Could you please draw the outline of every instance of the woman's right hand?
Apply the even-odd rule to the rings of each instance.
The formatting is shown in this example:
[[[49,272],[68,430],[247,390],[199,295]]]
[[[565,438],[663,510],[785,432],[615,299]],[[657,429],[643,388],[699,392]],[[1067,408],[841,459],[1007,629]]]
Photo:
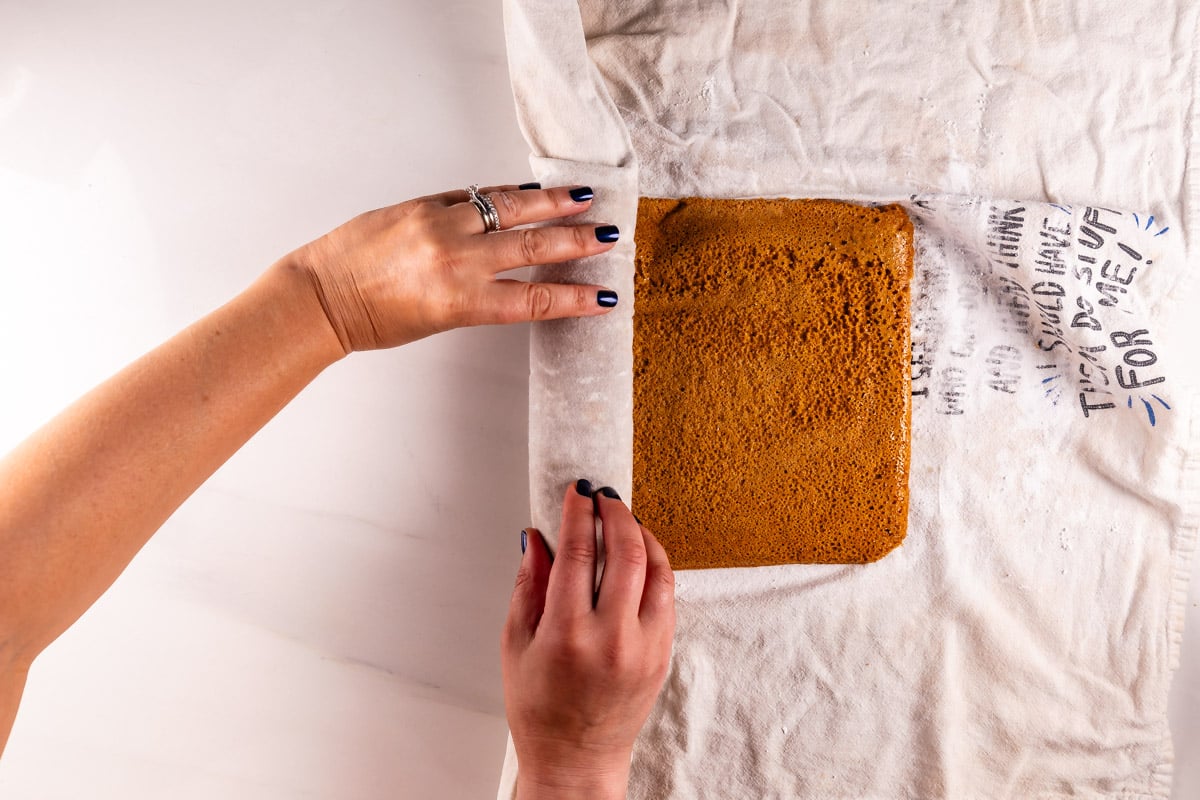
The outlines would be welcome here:
[[[501,644],[507,717],[519,763],[518,798],[624,798],[633,744],[657,698],[667,672],[674,629],[674,578],[664,549],[647,529],[640,525],[612,489],[606,487],[593,495],[589,482],[581,481],[566,491],[557,557],[552,559],[539,532],[528,529],[528,543],[519,571]],[[601,586],[594,592],[596,561],[595,516],[602,522],[606,559]]]

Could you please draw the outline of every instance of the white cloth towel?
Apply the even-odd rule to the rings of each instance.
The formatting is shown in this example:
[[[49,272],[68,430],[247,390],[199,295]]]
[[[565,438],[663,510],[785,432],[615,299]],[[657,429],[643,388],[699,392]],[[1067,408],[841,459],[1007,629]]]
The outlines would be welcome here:
[[[916,798],[1169,797],[1172,763],[1166,708],[1197,526],[1196,378],[1185,359],[1192,322],[1179,312],[1194,289],[1189,265],[1197,228],[1195,5],[1110,2],[773,2],[505,0],[510,68],[519,116],[543,182],[591,182],[599,200],[594,216],[617,222],[630,242],[636,196],[827,197],[903,201],[916,224],[911,505],[906,544],[877,564],[698,571],[678,574],[678,628],[669,680],[634,750],[631,798]],[[535,330],[531,364],[531,473],[534,524],[555,531],[562,486],[581,475],[630,488],[628,305],[603,328],[543,325]],[[628,245],[570,279],[632,282]],[[518,769],[510,750],[498,796],[512,797]]]

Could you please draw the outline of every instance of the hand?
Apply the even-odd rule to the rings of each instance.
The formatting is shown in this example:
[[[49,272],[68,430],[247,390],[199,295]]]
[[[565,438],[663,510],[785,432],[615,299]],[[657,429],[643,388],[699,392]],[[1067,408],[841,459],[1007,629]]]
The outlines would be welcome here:
[[[649,531],[639,524],[611,488],[592,495],[590,483],[582,480],[565,495],[557,558],[552,562],[541,534],[530,528],[502,641],[502,660],[507,716],[519,762],[518,798],[625,797],[632,746],[655,701],[666,676],[674,628],[674,579],[665,551]],[[593,591],[596,562],[595,513],[601,520],[607,561],[599,590]]]
[[[582,258],[609,250],[619,234],[615,227],[589,224],[510,229],[579,214],[591,206],[591,190],[580,186],[574,201],[568,188],[520,190],[516,185],[482,189],[481,194],[490,194],[499,216],[502,231],[485,235],[482,217],[463,190],[420,198],[362,214],[285,257],[280,264],[305,274],[345,352],[391,347],[459,326],[549,319],[606,313],[616,301],[616,295],[599,286],[531,283],[495,278],[498,273],[521,267]]]

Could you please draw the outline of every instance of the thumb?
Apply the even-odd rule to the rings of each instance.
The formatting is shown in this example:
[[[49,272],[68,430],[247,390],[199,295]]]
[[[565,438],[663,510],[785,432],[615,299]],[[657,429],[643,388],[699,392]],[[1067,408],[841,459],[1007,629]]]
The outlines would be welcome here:
[[[618,302],[617,294],[599,285],[543,283],[528,283],[507,279],[500,279],[493,282],[489,294],[488,306],[493,310],[495,322],[506,323],[598,315],[610,311]]]
[[[551,558],[543,537],[537,529],[528,528],[522,531],[522,542],[525,550],[517,575],[504,632],[502,649],[523,648],[533,638],[544,611],[551,564]]]

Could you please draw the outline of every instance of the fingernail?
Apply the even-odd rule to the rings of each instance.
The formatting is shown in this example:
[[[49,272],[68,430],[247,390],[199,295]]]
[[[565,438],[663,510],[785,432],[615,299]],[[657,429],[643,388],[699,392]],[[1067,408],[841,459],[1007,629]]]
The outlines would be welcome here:
[[[619,229],[614,225],[603,225],[595,228],[595,235],[597,240],[603,243],[609,243],[616,242],[619,238]]]
[[[569,194],[572,200],[578,203],[581,203],[593,199],[594,195],[593,191],[591,187],[583,186],[585,187],[578,187],[570,190]]]
[[[638,518],[636,514],[633,514],[635,520],[639,525],[643,525],[642,521]]]
[[[581,478],[576,482],[575,487],[578,494],[584,497],[592,498],[593,493],[593,488],[591,482],[586,479]]]
[[[542,188],[540,182],[529,182],[518,185],[518,189],[523,190],[533,190]]]
[[[616,490],[609,486],[604,486],[599,491],[604,497],[612,499],[620,500],[620,496]]]
[[[520,533],[521,549],[522,554],[525,554],[527,547],[527,533],[523,528]]]
[[[600,290],[597,294],[597,304],[602,307],[613,307],[617,305],[618,300],[618,296],[616,292],[609,290]]]

